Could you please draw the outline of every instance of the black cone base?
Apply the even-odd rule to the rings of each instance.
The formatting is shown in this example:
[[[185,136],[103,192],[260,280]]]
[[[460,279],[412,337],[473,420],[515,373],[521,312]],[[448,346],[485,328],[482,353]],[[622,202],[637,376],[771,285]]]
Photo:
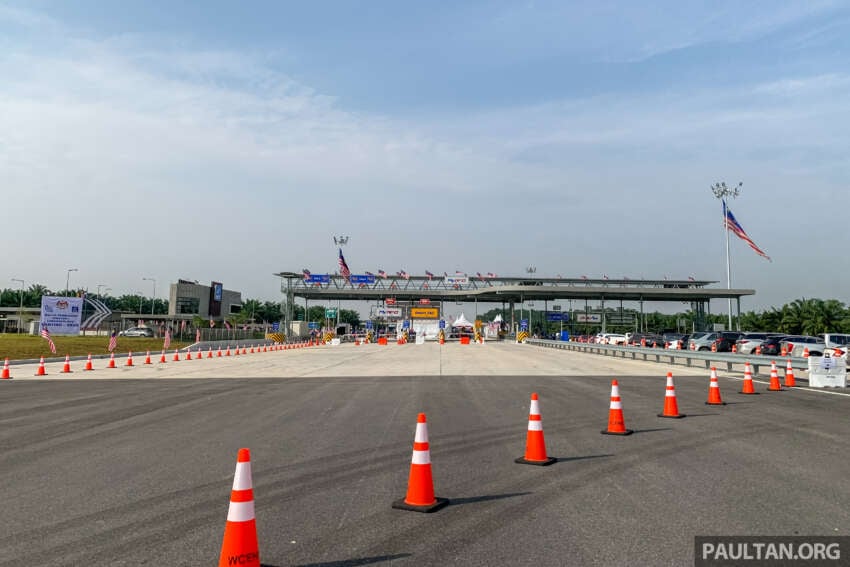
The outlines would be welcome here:
[[[668,415],[666,415],[662,413],[663,414],[657,414],[658,417],[665,418],[671,418],[678,419],[686,417],[686,414]]]
[[[761,393],[759,392],[738,392],[738,394],[745,395],[758,395]]]
[[[602,434],[611,435],[616,435],[625,436],[634,433],[634,431],[632,430],[628,430],[628,429],[623,432],[611,432],[607,430],[602,430],[601,432]]]
[[[726,402],[707,402],[709,401],[705,402],[705,405],[726,405]]]
[[[557,462],[557,458],[549,457],[545,460],[541,461],[528,460],[523,457],[521,457],[514,460],[515,463],[522,464],[534,465],[539,466],[547,466]]]
[[[392,508],[397,509],[427,513],[432,513],[449,504],[449,500],[448,499],[436,497],[434,503],[430,505],[422,506],[407,504],[403,498],[392,503]]]

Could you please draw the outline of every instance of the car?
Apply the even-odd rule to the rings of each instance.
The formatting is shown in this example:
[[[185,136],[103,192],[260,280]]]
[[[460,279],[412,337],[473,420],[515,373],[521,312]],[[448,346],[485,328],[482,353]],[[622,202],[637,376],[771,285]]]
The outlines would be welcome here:
[[[762,355],[771,356],[776,356],[781,354],[782,343],[786,337],[785,335],[778,335],[769,337],[763,341],[759,347]]]
[[[750,354],[754,353],[755,349],[759,346],[768,338],[774,336],[781,336],[781,333],[749,332],[745,332],[736,342],[736,348],[738,353],[743,354]]]
[[[119,336],[128,337],[154,337],[154,330],[148,327],[132,327],[120,332],[119,331]]]
[[[676,350],[687,349],[689,345],[689,335],[680,333],[665,333],[663,336],[664,343],[668,349],[672,349]]]
[[[844,334],[828,333],[818,336],[822,339],[826,346],[825,353],[833,357],[837,350],[840,352],[839,356],[846,354],[850,351],[850,334]]]
[[[689,346],[690,350],[703,351],[711,350],[711,346],[719,336],[719,333],[715,332],[706,332],[704,333],[695,333],[689,342]]]
[[[736,344],[737,339],[743,334],[736,331],[724,331],[719,333],[714,342],[714,345],[716,352],[731,352],[732,346]]]
[[[801,335],[793,335],[785,337],[781,346],[785,348],[789,356],[802,357],[807,348],[809,356],[822,356],[826,349],[826,345],[823,339],[818,337]]]
[[[634,333],[630,339],[630,344],[637,346],[641,346],[642,340],[645,347],[650,348],[654,346],[661,347],[663,348],[664,344],[664,339],[659,335],[648,333]]]

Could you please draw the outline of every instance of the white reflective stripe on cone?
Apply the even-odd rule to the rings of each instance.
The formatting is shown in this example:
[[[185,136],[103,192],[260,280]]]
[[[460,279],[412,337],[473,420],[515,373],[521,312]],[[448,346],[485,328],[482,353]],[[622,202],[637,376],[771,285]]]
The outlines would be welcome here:
[[[618,386],[612,386],[611,397],[619,397],[619,390]]]
[[[540,415],[539,400],[531,400],[530,405],[530,409],[529,414],[534,415]]]
[[[428,436],[427,423],[417,423],[414,441],[418,443],[428,443]]]
[[[233,486],[233,490],[243,490],[252,488],[251,471],[251,465],[250,461],[237,463]]]
[[[254,500],[247,502],[231,502],[228,513],[227,521],[232,522],[243,522],[255,519],[255,515]]]
[[[425,465],[431,463],[430,458],[430,451],[418,451],[414,450],[412,454],[412,459],[410,463],[418,465]]]
[[[529,420],[528,427],[528,431],[542,431],[542,421],[536,420]]]
[[[610,409],[622,409],[622,405],[620,401],[612,401],[610,405]]]
[[[665,395],[667,396],[665,397],[675,397],[675,390],[667,390]]]

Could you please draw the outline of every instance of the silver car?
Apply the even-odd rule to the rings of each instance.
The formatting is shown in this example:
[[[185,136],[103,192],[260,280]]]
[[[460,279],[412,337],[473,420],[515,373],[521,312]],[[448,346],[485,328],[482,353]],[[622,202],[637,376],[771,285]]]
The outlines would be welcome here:
[[[715,332],[698,332],[693,335],[689,341],[688,348],[691,350],[703,351],[710,350],[712,345],[719,336],[719,333]]]
[[[788,356],[797,357],[802,357],[807,348],[809,356],[823,356],[826,346],[823,340],[818,337],[797,335],[787,336],[783,339],[781,345],[788,351]]]
[[[743,354],[751,354],[768,338],[774,336],[779,336],[782,334],[774,333],[750,332],[745,332],[736,342],[736,348],[738,353]]]

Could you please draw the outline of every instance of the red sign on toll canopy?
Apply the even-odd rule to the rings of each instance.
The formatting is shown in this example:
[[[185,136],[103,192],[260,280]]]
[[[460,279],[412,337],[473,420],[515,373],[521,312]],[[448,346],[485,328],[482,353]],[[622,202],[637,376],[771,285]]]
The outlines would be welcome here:
[[[421,298],[423,299],[419,299],[419,304],[422,305],[427,305],[431,303],[430,299],[426,298]]]
[[[386,298],[385,300],[385,304],[388,305],[395,305],[396,303],[396,298]]]

